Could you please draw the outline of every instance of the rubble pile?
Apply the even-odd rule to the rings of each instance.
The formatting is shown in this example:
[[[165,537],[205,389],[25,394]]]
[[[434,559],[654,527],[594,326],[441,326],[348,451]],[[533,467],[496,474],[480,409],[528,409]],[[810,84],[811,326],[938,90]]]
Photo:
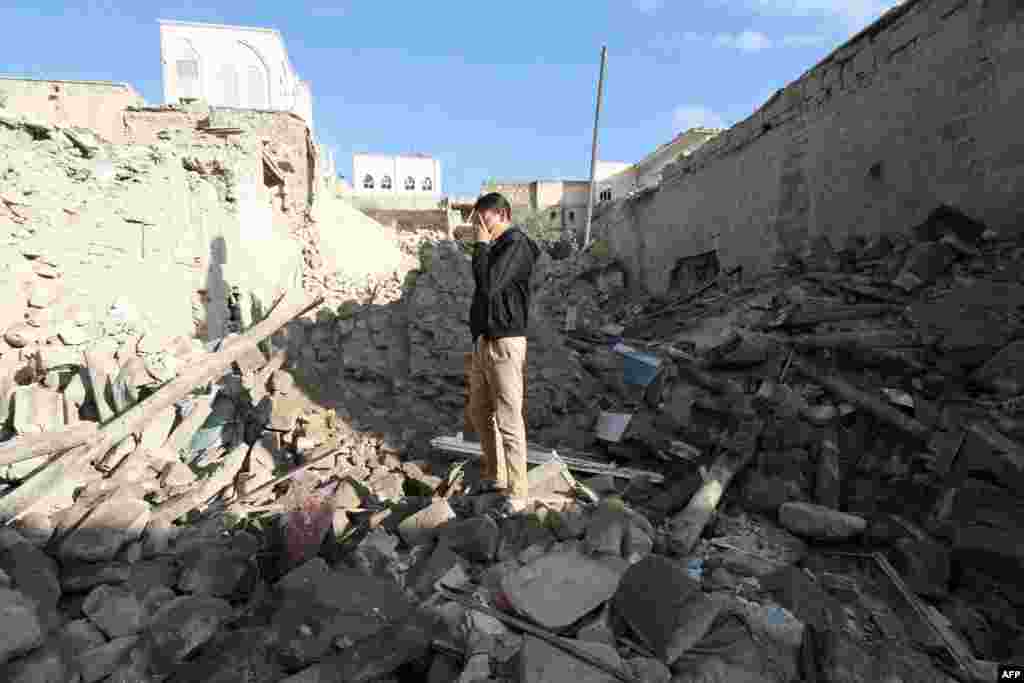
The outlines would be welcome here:
[[[665,301],[635,295],[622,265],[596,255],[537,263],[525,410],[531,443],[564,455],[529,471],[531,503],[522,516],[495,516],[489,496],[463,496],[476,468],[430,449],[430,438],[463,430],[468,313],[473,284],[468,248],[435,234],[398,235],[399,266],[381,277],[332,274],[318,247],[326,226],[310,222],[293,235],[306,242],[304,288],[322,296],[312,305],[257,310],[227,288],[218,309],[228,335],[205,342],[165,331],[128,301],[93,306],[87,271],[37,245],[67,213],[37,200],[44,167],[65,169],[69,202],[98,151],[117,158],[108,200],[124,199],[118,185],[158,170],[170,148],[91,146],[83,133],[0,121],[0,143],[32,158],[0,169],[19,191],[0,194],[0,215],[17,249],[4,251],[0,360],[0,679],[10,681],[258,682],[483,681],[946,681],[1024,655],[1020,482],[1024,468],[1021,245],[944,206],[912,231],[833,244],[817,238],[777,272],[751,282],[731,273]],[[664,473],[663,483],[612,468],[600,477],[569,471],[579,452],[606,463]],[[187,171],[207,186],[214,163],[209,159]],[[626,418],[621,435],[601,432],[609,417]],[[137,167],[117,154],[140,154]]]

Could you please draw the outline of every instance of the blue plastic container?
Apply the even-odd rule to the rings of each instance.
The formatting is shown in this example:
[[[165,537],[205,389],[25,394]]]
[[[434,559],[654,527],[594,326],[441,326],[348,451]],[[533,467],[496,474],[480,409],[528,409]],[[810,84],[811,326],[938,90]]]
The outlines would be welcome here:
[[[624,379],[627,384],[643,386],[649,385],[654,379],[658,373],[660,361],[653,355],[637,352],[624,353]]]

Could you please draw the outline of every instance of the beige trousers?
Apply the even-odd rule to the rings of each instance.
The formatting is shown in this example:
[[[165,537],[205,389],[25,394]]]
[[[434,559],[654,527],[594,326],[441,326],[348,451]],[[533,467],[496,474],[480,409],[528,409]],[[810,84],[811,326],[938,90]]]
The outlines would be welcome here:
[[[513,498],[526,498],[528,494],[527,475],[527,449],[524,410],[526,363],[526,337],[511,337],[496,339],[479,338],[473,351],[470,384],[469,414],[480,440],[482,453],[482,478],[496,482],[499,487],[508,489]]]

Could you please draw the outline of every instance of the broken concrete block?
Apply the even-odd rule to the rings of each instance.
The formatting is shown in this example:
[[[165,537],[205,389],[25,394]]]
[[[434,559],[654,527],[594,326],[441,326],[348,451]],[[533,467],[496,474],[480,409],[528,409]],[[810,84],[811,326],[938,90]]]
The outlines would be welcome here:
[[[30,434],[59,430],[63,425],[63,402],[59,394],[38,385],[18,386],[14,391],[13,402],[13,426],[16,434]]]
[[[148,615],[144,607],[131,591],[107,585],[100,585],[90,592],[82,606],[82,612],[102,631],[111,639],[137,634],[146,626]]]
[[[86,328],[79,326],[71,321],[66,321],[57,327],[57,336],[65,345],[73,347],[83,345],[93,337]]]
[[[456,553],[472,561],[483,562],[491,561],[497,551],[500,537],[500,531],[494,520],[487,516],[480,516],[456,522],[454,521],[445,526],[440,535],[441,542]]]
[[[29,291],[29,298],[28,303],[31,308],[45,308],[55,303],[59,297],[59,289],[55,286],[47,282],[39,281],[32,285]]]
[[[399,524],[398,531],[405,543],[410,546],[422,545],[433,542],[439,535],[444,525],[457,517],[446,499],[441,499],[433,502],[422,510],[408,517]]]
[[[90,562],[111,561],[123,545],[138,540],[150,517],[150,507],[147,502],[136,499],[116,496],[106,501],[100,503],[88,518],[63,541],[60,548],[60,554],[63,558]]]
[[[616,677],[593,666],[541,639],[528,635],[524,639],[521,655],[521,671],[520,682],[525,683],[559,683],[570,681],[581,683],[610,683],[618,681]],[[616,650],[607,644],[565,639],[569,642],[615,668],[623,669],[623,663]]]
[[[83,683],[95,683],[109,676],[123,661],[127,659],[131,651],[139,643],[139,636],[133,635],[115,639],[100,646],[81,653],[76,659],[76,665],[81,675]]]
[[[146,426],[139,437],[138,448],[147,451],[155,451],[164,444],[169,436],[172,427],[176,418],[176,410],[173,405],[166,408],[153,418]]]
[[[58,369],[73,368],[79,368],[85,365],[84,356],[81,350],[57,345],[45,345],[39,347],[36,353],[37,366],[40,372],[45,373]]]
[[[650,649],[654,655],[671,666],[685,651],[702,638],[721,609],[719,604],[705,596],[700,590],[700,584],[690,576],[681,564],[660,556],[650,555],[630,567],[624,575],[616,593],[613,605],[615,612]],[[654,585],[661,587],[656,592],[649,589]]]
[[[44,633],[37,614],[34,602],[24,594],[18,591],[0,589],[0,664],[32,650],[43,643]]]
[[[5,341],[13,348],[23,348],[41,340],[41,330],[26,323],[17,323],[6,330],[4,337]]]
[[[546,628],[556,630],[566,627],[611,598],[617,589],[622,573],[609,565],[588,557],[573,548],[545,555],[506,577],[502,582],[502,590],[515,608]]]
[[[154,668],[167,672],[215,635],[225,621],[231,617],[233,611],[229,603],[221,599],[207,596],[181,596],[163,605],[152,617],[150,628],[150,640],[153,646]]]
[[[810,503],[796,502],[788,502],[779,507],[779,521],[788,530],[800,536],[821,540],[844,540],[860,534],[866,529],[867,523],[864,518]]]
[[[555,461],[551,461],[528,471],[528,492],[531,497],[540,498],[571,495],[572,488],[575,481],[566,464]]]

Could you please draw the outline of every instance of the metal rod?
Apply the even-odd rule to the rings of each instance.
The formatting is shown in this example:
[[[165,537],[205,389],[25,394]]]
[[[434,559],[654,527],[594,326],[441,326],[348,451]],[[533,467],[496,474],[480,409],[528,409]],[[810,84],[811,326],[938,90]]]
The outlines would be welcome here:
[[[514,628],[540,639],[570,655],[604,672],[613,676],[624,683],[640,683],[634,676],[605,661],[576,645],[567,639],[560,637],[536,625],[474,601],[453,587],[441,584],[441,595],[447,599],[458,603],[464,607],[477,611],[497,619]]]
[[[605,77],[605,71],[607,47],[603,46],[601,52],[600,72],[599,76],[592,141],[592,149],[588,204],[587,209],[583,247],[583,251],[590,245],[591,226],[595,193],[595,177],[597,157],[599,123],[603,94],[603,88]]]

